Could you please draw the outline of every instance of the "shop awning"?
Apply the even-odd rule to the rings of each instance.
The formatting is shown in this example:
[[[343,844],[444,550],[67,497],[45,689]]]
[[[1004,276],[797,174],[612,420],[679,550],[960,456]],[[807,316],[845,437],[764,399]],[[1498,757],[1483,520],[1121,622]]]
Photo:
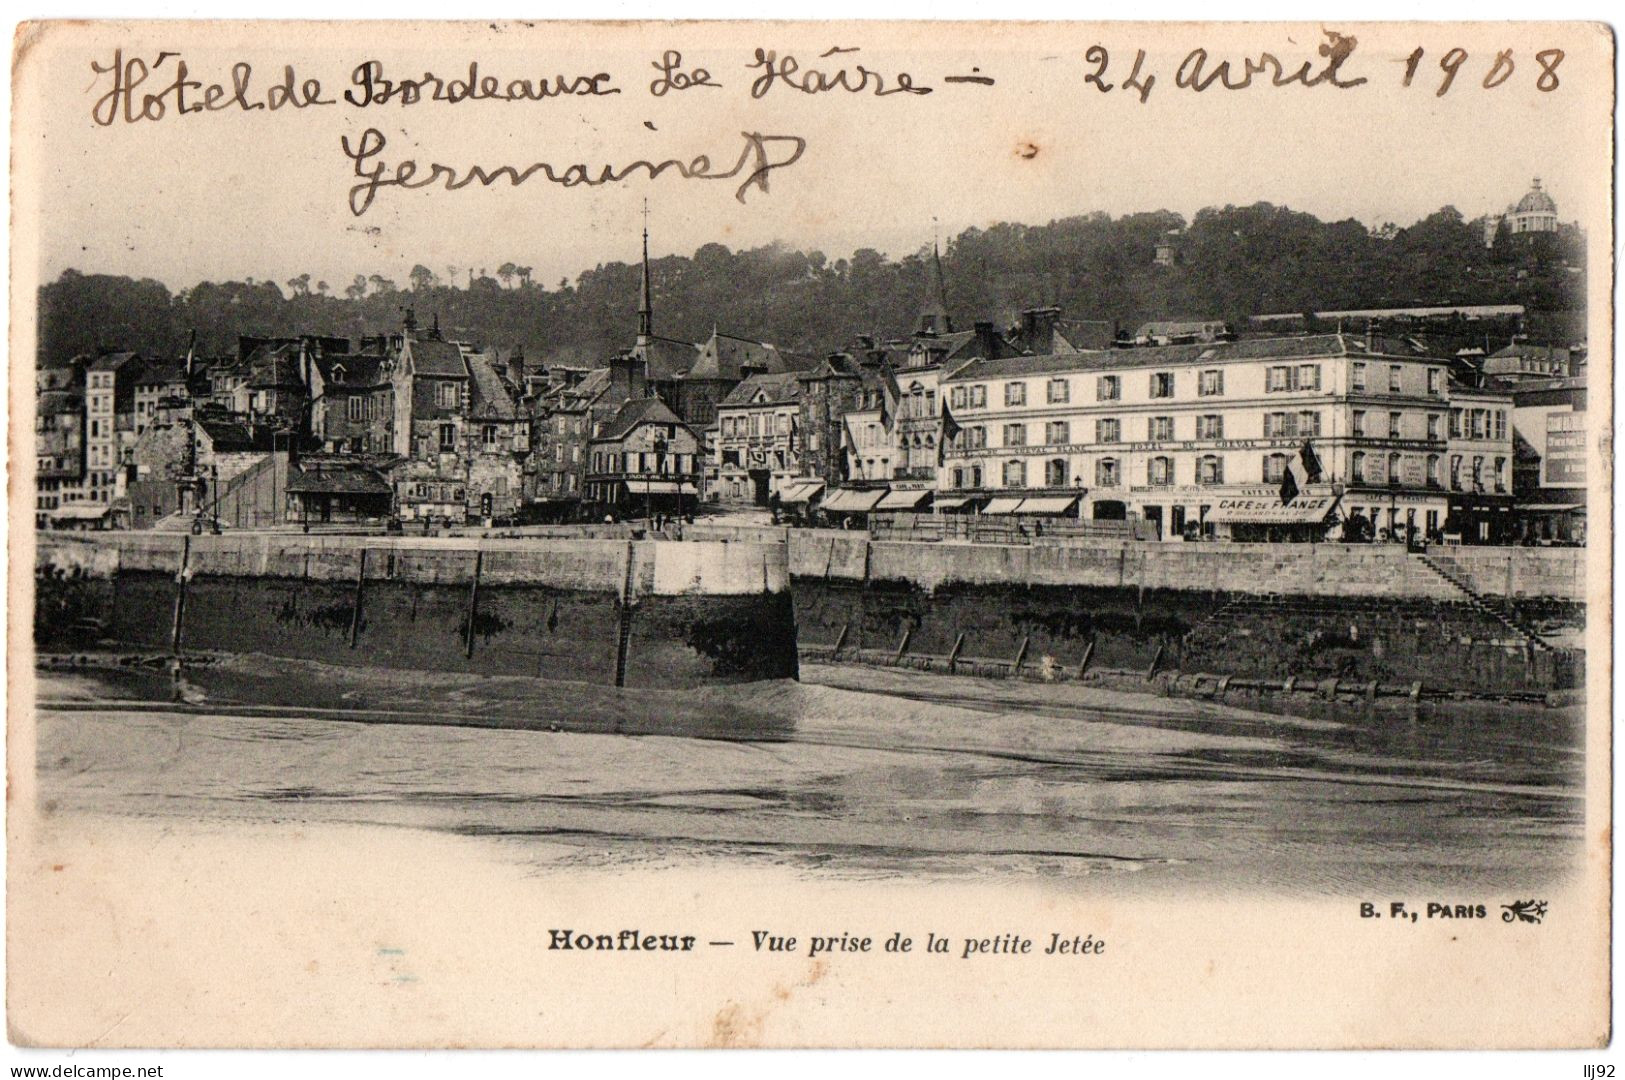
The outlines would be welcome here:
[[[51,520],[98,520],[107,516],[110,510],[110,506],[86,503],[70,503],[55,508],[50,511]]]
[[[804,481],[789,484],[779,492],[779,496],[781,504],[792,505],[810,502],[824,487],[824,481]]]
[[[1268,497],[1242,497],[1220,498],[1206,518],[1210,521],[1224,523],[1273,524],[1312,524],[1324,521],[1338,503],[1338,497],[1334,495],[1299,496],[1287,505]]]
[[[876,510],[891,510],[902,511],[916,509],[930,497],[932,493],[928,490],[892,490],[885,495],[876,506]]]
[[[951,496],[937,498],[934,502],[934,508],[940,511],[952,510],[956,511],[964,508],[976,499],[971,496]]]
[[[987,515],[1007,515],[1016,513],[1022,501],[1018,498],[998,497],[991,500],[982,512]]]
[[[848,489],[838,489],[823,501],[822,509],[826,511],[846,513],[870,512],[886,493],[885,489],[864,490]]]
[[[672,495],[697,496],[699,491],[691,484],[677,481],[629,479],[626,484],[629,495]]]
[[[1521,512],[1544,513],[1585,513],[1586,504],[1517,504],[1516,509]]]
[[[1047,496],[1023,499],[1017,512],[1023,514],[1063,514],[1070,513],[1076,508],[1077,496]]]

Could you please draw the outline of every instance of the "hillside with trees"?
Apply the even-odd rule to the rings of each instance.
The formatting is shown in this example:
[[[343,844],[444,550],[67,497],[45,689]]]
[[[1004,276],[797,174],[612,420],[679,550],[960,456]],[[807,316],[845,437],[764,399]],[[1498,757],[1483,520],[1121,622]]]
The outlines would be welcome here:
[[[1405,228],[1370,229],[1356,221],[1324,222],[1311,215],[1262,203],[1201,210],[1190,222],[1171,212],[1073,217],[1038,226],[1007,224],[964,231],[942,252],[950,310],[964,324],[980,317],[1006,321],[1022,308],[1054,303],[1071,318],[1115,321],[1129,329],[1150,319],[1215,317],[1237,322],[1255,314],[1370,307],[1518,303],[1536,312],[1577,310],[1585,305],[1584,236],[1574,229],[1514,239],[1503,232],[1488,249],[1480,227],[1448,206]],[[194,329],[204,356],[233,352],[237,335],[322,334],[355,337],[389,331],[410,306],[421,323],[437,318],[447,336],[500,345],[522,344],[531,359],[599,363],[631,342],[636,329],[637,265],[608,262],[551,286],[533,280],[531,268],[510,262],[496,268],[415,266],[405,283],[362,273],[345,282],[313,281],[307,272],[287,281],[204,282],[173,294],[160,282],[70,271],[40,289],[40,362],[54,362],[109,346],[174,356]],[[667,256],[653,261],[657,332],[700,341],[715,327],[805,353],[822,354],[865,332],[890,337],[907,332],[929,282],[929,249],[895,260],[867,248],[838,259],[781,245],[738,251],[710,242],[688,256]],[[1177,252],[1173,265],[1157,265],[1156,246],[1167,239]]]

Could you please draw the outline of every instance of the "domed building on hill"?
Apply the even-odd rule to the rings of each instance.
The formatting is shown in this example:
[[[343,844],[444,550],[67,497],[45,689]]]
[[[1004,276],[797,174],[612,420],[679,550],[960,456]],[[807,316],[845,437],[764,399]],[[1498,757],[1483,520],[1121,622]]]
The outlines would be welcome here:
[[[1492,245],[1502,223],[1505,222],[1510,233],[1515,236],[1532,233],[1545,233],[1556,232],[1558,228],[1558,215],[1556,203],[1542,187],[1541,181],[1538,177],[1533,180],[1531,189],[1514,205],[1509,205],[1504,215],[1489,215],[1484,220],[1484,238],[1486,246]]]

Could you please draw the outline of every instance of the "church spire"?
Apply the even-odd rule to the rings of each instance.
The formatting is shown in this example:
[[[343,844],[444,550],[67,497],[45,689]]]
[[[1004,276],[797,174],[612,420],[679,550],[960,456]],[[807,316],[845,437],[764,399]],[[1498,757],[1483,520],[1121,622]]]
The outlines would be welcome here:
[[[931,280],[921,308],[916,318],[915,336],[937,336],[953,332],[952,323],[947,311],[946,292],[939,245],[934,228],[932,260],[930,270]]]
[[[645,198],[643,210],[642,255],[639,314],[639,345],[646,344],[652,336],[652,294],[648,247],[648,204]]]

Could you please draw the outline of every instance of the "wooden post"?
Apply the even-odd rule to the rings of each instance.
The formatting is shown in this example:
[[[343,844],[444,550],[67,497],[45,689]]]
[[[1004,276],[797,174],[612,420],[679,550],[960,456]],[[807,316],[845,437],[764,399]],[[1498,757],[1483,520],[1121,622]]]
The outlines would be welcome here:
[[[966,633],[962,631],[957,634],[956,640],[948,659],[948,670],[950,674],[955,673],[957,660],[961,652]]]
[[[190,534],[183,534],[183,545],[180,562],[176,577],[177,588],[173,612],[171,643],[172,651],[177,657],[180,652],[182,639],[185,601],[189,564],[190,544]]]
[[[847,638],[850,626],[850,619],[842,624],[843,625],[831,653],[832,657],[838,654],[845,643]]]
[[[367,557],[367,549],[363,547],[359,549],[359,554],[349,638],[349,646],[352,650],[357,646],[359,627],[361,619],[364,585]]]
[[[1018,673],[1022,667],[1029,648],[1030,636],[1024,636],[1023,640],[1013,664],[1012,673]]]
[[[1085,648],[1078,670],[1078,676],[1081,678],[1086,672],[1091,662],[1093,653],[1095,649],[1097,638],[1092,636]]]
[[[912,628],[905,630],[896,650],[894,657],[894,663],[899,661],[906,651],[912,635]]]
[[[467,622],[465,640],[465,659],[471,659],[473,648],[479,584],[482,571],[483,555],[483,549],[476,549],[476,556],[467,609]]]
[[[1156,673],[1162,659],[1165,647],[1165,643],[1160,643],[1145,675],[1145,680],[1150,681]]]

